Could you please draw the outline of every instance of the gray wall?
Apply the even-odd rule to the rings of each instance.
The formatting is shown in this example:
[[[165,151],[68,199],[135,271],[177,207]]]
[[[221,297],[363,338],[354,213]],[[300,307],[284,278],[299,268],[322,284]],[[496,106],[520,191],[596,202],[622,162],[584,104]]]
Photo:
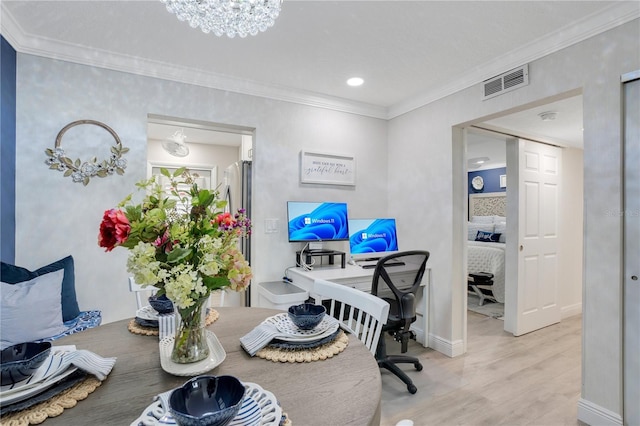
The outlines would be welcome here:
[[[621,75],[640,68],[639,21],[635,20],[529,64],[530,86],[481,102],[481,87],[475,86],[391,120],[389,127],[388,153],[390,174],[389,199],[390,213],[398,217],[400,223],[406,223],[417,213],[423,226],[411,233],[408,244],[427,247],[431,250],[432,286],[431,343],[453,354],[464,352],[465,315],[463,303],[465,285],[461,275],[464,263],[461,248],[465,182],[462,149],[456,145],[462,142],[462,134],[453,127],[560,94],[582,91],[584,100],[584,214],[585,219],[583,305],[584,319],[583,362],[583,391],[579,414],[584,418],[591,413],[606,416],[612,412],[614,421],[620,422],[622,410],[621,271],[621,217],[606,214],[612,207],[621,205]]]
[[[135,183],[147,176],[147,114],[153,114],[244,126],[256,129],[253,161],[254,165],[252,263],[256,282],[278,280],[295,261],[295,250],[302,247],[288,243],[286,232],[286,200],[348,201],[350,214],[363,216],[367,214],[386,215],[387,162],[384,155],[386,144],[386,124],[383,120],[199,87],[26,55],[18,54],[16,177],[16,264],[31,268],[35,268],[70,254],[75,257],[77,293],[81,309],[102,309],[105,323],[135,315],[135,300],[128,292],[125,248],[106,253],[97,246],[98,227],[105,209],[115,207],[125,196],[135,191]],[[84,118],[101,121],[112,127],[131,151],[123,156],[128,162],[125,174],[93,179],[86,187],[45,166],[45,148],[52,148],[57,134],[67,123]],[[358,167],[356,186],[300,185],[299,180],[299,152],[304,149],[355,155]],[[62,147],[70,158],[108,158],[110,145],[89,139],[77,140],[70,130],[63,139]],[[264,234],[265,218],[279,219],[280,233]],[[257,304],[257,291],[252,294]]]

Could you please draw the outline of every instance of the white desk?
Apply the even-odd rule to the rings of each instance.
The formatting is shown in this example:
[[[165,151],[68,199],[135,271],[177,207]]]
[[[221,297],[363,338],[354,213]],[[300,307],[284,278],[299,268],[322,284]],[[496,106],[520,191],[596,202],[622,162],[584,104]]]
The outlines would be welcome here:
[[[348,264],[343,269],[338,265],[332,265],[316,267],[311,271],[307,271],[301,268],[291,268],[288,275],[293,284],[309,292],[311,297],[317,298],[313,291],[313,284],[316,279],[322,279],[352,287],[370,293],[374,269],[365,269],[359,266]],[[417,304],[416,308],[417,316],[416,322],[412,323],[412,329],[416,334],[416,340],[424,346],[428,348],[429,318],[429,295],[428,286],[430,282],[430,268],[426,268],[421,285],[416,298]],[[405,282],[402,275],[407,274],[406,282],[408,288],[413,282],[414,273],[409,272],[413,268],[409,265],[394,266],[391,275],[399,276],[401,282]]]

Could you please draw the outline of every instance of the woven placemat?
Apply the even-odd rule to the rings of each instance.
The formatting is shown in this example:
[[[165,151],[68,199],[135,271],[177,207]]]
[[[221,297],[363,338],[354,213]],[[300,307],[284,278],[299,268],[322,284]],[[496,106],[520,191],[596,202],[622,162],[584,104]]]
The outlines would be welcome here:
[[[24,410],[8,414],[0,418],[0,425],[5,426],[24,426],[42,424],[48,417],[55,417],[61,414],[65,409],[69,409],[76,406],[77,402],[86,399],[102,382],[93,376],[88,377],[66,390],[48,400],[35,405]]]
[[[308,349],[292,349],[276,348],[267,346],[256,353],[256,356],[275,362],[310,362],[324,360],[330,358],[339,353],[345,350],[348,345],[348,337],[342,330],[339,335],[333,341],[317,347]]]
[[[155,327],[145,327],[140,325],[135,322],[135,319],[132,319],[128,324],[128,329],[131,333],[143,335],[155,336],[159,336],[159,329]],[[219,313],[214,309],[209,309],[205,322],[207,326],[215,322],[219,317]]]

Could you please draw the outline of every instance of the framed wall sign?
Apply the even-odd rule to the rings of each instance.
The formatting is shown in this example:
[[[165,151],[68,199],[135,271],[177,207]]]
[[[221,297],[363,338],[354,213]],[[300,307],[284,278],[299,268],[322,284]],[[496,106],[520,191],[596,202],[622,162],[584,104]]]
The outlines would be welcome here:
[[[354,156],[302,150],[300,154],[300,183],[309,183],[335,185],[355,185],[356,181],[356,161]]]
[[[500,188],[506,188],[506,175],[500,175]]]

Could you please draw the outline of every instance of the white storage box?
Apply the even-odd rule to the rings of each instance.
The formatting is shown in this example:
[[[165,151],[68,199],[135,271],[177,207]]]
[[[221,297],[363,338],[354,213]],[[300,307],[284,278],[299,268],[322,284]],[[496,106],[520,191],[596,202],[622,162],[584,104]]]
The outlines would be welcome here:
[[[272,282],[268,282],[258,283],[259,302],[258,303],[260,307],[272,308],[286,311],[291,305],[295,305],[303,303],[309,298],[309,293],[291,283],[280,281],[274,281]]]

